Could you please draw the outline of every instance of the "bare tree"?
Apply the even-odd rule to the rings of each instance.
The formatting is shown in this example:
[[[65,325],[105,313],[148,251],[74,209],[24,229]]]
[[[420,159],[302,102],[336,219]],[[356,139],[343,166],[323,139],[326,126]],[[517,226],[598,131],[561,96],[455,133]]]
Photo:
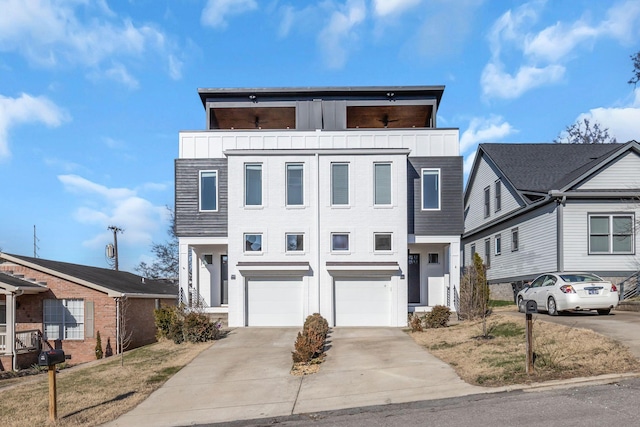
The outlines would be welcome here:
[[[489,286],[486,277],[486,269],[481,258],[478,253],[474,253],[473,264],[467,267],[461,279],[460,286],[460,306],[459,310],[460,318],[469,320],[478,319],[482,319],[483,323],[483,337],[489,336],[486,321],[487,317],[490,312],[489,306],[490,292]]]
[[[169,239],[163,243],[152,243],[151,252],[155,255],[155,259],[150,265],[145,262],[141,262],[135,269],[142,276],[152,279],[164,279],[177,280],[179,273],[179,261],[178,238],[176,234],[175,214],[172,208],[167,206],[171,219],[170,225],[168,229]]]
[[[566,127],[565,131],[561,132],[555,140],[554,138],[554,143],[587,144],[617,143],[617,141],[615,137],[609,134],[609,129],[601,127],[599,123],[594,121],[592,125],[589,119],[585,118],[583,120]]]
[[[128,348],[131,343],[133,335],[133,329],[128,321],[128,312],[130,308],[130,302],[127,296],[116,298],[117,310],[117,351],[120,355],[121,359],[121,366],[124,366],[124,351]]]
[[[632,73],[633,73],[633,77],[628,81],[629,84],[633,84],[635,87],[639,81],[640,83],[640,51],[631,56],[631,58],[633,63],[634,69]]]

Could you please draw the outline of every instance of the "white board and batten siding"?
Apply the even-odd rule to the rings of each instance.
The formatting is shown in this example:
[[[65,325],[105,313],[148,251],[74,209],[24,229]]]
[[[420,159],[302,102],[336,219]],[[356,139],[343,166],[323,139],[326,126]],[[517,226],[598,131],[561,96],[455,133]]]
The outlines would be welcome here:
[[[613,203],[609,201],[599,203],[591,201],[587,202],[574,201],[567,203],[564,209],[564,264],[565,270],[593,271],[637,271],[640,263],[638,256],[640,237],[636,231],[634,239],[634,254],[601,254],[589,255],[589,214],[631,213],[635,215],[636,225],[640,215],[640,203],[626,202]]]
[[[465,265],[472,265],[471,250],[471,244],[475,243],[477,252],[485,261],[485,239],[491,238],[491,265],[487,272],[487,279],[491,281],[499,281],[504,278],[517,277],[525,275],[535,275],[542,272],[555,270],[557,266],[557,217],[554,204],[549,204],[524,221],[498,230],[493,230],[488,234],[484,234],[476,240],[465,244]],[[512,251],[512,233],[513,228],[518,228],[519,243],[517,251]],[[495,238],[499,233],[501,237],[501,255],[495,255]]]
[[[628,152],[628,153],[582,184],[576,187],[581,190],[628,190],[640,188],[640,156],[634,152]]]
[[[503,179],[502,181],[501,190],[501,207],[500,211],[496,212],[495,208],[495,182],[500,178],[494,169],[482,157],[475,172],[474,180],[471,184],[472,188],[466,191],[471,191],[466,202],[465,209],[469,208],[465,221],[465,231],[470,231],[494,219],[498,216],[502,216],[508,213],[519,209],[521,205],[517,198],[518,197]],[[484,189],[490,186],[490,216],[485,218],[484,211]]]

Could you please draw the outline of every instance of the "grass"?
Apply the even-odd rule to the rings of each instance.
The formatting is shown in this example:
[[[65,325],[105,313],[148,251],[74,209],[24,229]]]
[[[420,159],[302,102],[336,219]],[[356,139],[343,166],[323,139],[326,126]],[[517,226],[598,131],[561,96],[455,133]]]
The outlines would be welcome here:
[[[572,328],[535,319],[533,329],[535,361],[534,372],[530,374],[525,373],[526,356],[525,351],[525,322],[514,321],[513,317],[500,314],[498,310],[487,319],[487,327],[490,339],[482,337],[482,321],[462,321],[446,328],[434,329],[426,329],[422,332],[411,332],[410,334],[418,344],[422,345],[431,353],[453,367],[461,378],[471,384],[485,386],[502,386],[614,373],[639,372],[638,361],[625,346],[613,340],[586,329]]]
[[[96,426],[111,421],[134,408],[203,350],[209,347],[213,343],[184,343],[177,345],[170,341],[164,341],[127,352],[124,356],[124,366],[120,366],[120,355],[64,370],[57,374],[57,383],[58,421],[52,424],[48,419],[48,374],[0,381],[0,425],[5,426],[45,425],[66,426]]]

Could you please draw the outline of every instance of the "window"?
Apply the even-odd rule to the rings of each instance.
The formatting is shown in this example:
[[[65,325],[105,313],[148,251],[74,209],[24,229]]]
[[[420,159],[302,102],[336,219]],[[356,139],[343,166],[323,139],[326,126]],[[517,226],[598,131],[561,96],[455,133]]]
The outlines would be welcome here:
[[[491,243],[490,239],[485,239],[484,243],[485,245],[485,265],[487,269],[490,268],[491,262],[491,255],[490,257],[491,249]]]
[[[392,251],[392,233],[374,233],[374,251]]]
[[[54,299],[44,299],[44,329],[45,339],[50,340],[77,340],[84,339],[84,300],[78,299],[64,299],[60,300]]]
[[[501,189],[502,185],[500,180],[499,180],[495,182],[495,196],[494,194],[495,202],[495,211],[497,212],[501,210]]]
[[[428,253],[428,263],[431,264],[439,264],[439,254],[437,253]]]
[[[471,264],[472,262],[473,264],[473,260],[475,256],[476,250],[476,246],[475,244],[471,244],[470,249]]]
[[[501,234],[499,234],[495,236],[495,255],[500,255],[501,253]]]
[[[262,206],[262,164],[247,164],[245,167],[245,206]]]
[[[331,163],[331,205],[349,205],[349,163]]]
[[[262,234],[244,234],[245,248],[245,252],[262,252]]]
[[[213,255],[211,254],[204,254],[203,256],[203,260],[204,264],[209,265],[213,264]]]
[[[374,181],[375,185],[374,192],[374,205],[391,205],[391,164],[387,163],[374,163]]]
[[[512,236],[511,243],[511,251],[513,252],[518,251],[519,247],[519,235],[518,228],[515,228],[511,230],[511,238]]]
[[[335,233],[331,235],[331,251],[349,251],[349,234],[341,233]]]
[[[422,210],[440,210],[440,169],[422,169]]]
[[[217,175],[217,171],[200,171],[200,211],[217,211],[218,194]]]
[[[297,252],[304,251],[304,238],[303,234],[286,234],[286,252]]]
[[[484,217],[486,218],[490,216],[490,187],[486,187],[484,190]]]
[[[303,189],[303,164],[286,164],[286,179],[287,183],[286,194],[287,199],[286,204],[289,206],[302,205],[304,204]]]
[[[609,215],[589,215],[589,254],[603,254],[614,253],[629,254],[634,252],[634,245],[633,240],[634,232],[633,228],[634,218],[632,214],[613,214]]]

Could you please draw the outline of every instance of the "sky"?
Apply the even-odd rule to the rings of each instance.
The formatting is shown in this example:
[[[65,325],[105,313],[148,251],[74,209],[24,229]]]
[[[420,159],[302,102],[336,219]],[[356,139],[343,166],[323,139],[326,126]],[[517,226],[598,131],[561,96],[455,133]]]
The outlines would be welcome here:
[[[174,204],[174,160],[178,154],[178,132],[205,129],[206,119],[197,88],[445,85],[445,90],[438,113],[437,126],[460,129],[460,148],[467,175],[479,143],[552,142],[567,126],[585,118],[598,122],[621,142],[640,139],[640,89],[628,84],[633,75],[632,55],[640,50],[640,2],[591,0],[521,1],[493,0],[0,0],[0,248],[3,252],[108,268],[104,247],[113,240],[111,224],[124,230],[118,237],[120,268],[132,272],[138,263],[152,261],[151,244],[168,240],[169,210]]]

